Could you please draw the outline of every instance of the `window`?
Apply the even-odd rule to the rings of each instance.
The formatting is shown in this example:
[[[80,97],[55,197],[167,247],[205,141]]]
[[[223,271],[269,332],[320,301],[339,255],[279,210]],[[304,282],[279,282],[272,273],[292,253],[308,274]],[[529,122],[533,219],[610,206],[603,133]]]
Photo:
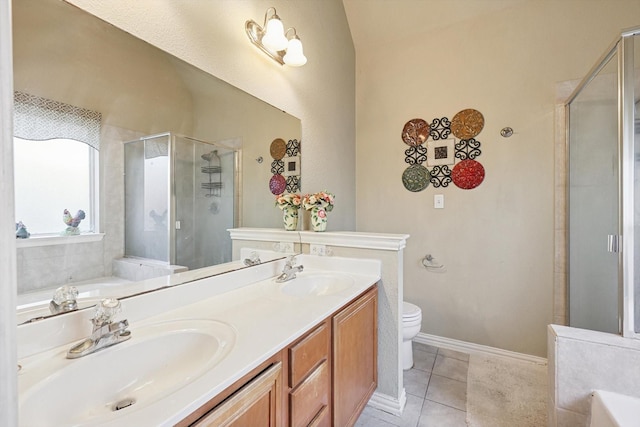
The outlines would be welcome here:
[[[60,234],[70,225],[63,221],[63,212],[68,209],[70,217],[76,217],[81,209],[85,214],[77,229],[82,233],[97,232],[98,194],[98,157],[101,115],[97,112],[21,92],[14,92],[14,158],[16,221],[22,221],[31,235]]]
[[[42,141],[37,141],[14,138],[14,168],[16,221],[22,221],[32,235],[39,234],[60,234],[67,226],[63,221],[63,211],[67,208],[74,217],[80,209],[85,212],[85,219],[79,224],[79,231],[83,233],[95,231],[96,187],[95,171],[97,170],[97,150],[82,142],[68,139],[57,139]]]

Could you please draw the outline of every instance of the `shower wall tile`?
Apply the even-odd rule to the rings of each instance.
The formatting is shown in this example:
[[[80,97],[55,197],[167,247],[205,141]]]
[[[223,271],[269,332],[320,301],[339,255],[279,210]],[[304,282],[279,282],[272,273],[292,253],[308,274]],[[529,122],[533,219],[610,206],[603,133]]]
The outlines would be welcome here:
[[[640,342],[616,335],[561,326],[551,325],[549,329],[549,335],[555,334],[555,351],[550,352],[549,364],[555,366],[555,377],[549,379],[555,384],[551,394],[555,389],[555,407],[557,412],[558,426],[563,425],[579,426],[584,424],[561,423],[562,420],[583,419],[590,413],[591,392],[597,389],[610,391],[640,398],[640,390],[637,386],[640,382]]]
[[[48,288],[54,288],[67,283],[81,281],[104,276],[104,265],[102,247],[102,242],[81,243],[38,247],[19,248],[17,252],[19,261],[17,266],[18,288],[19,293],[28,292]]]

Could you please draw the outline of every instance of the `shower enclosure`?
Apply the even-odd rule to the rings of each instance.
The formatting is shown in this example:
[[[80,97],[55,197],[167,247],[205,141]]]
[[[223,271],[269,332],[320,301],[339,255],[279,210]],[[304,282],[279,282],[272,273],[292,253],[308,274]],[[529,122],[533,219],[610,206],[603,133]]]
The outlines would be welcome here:
[[[638,114],[638,100],[640,96],[640,27],[623,32],[575,90],[567,102],[569,175],[568,180],[568,244],[569,320],[570,326],[640,338],[640,118]]]
[[[187,266],[190,270],[231,261],[231,241],[227,230],[237,225],[238,202],[235,190],[238,184],[239,151],[228,146],[200,141],[189,137],[168,133],[143,137],[125,144],[125,256],[151,259],[173,265]]]

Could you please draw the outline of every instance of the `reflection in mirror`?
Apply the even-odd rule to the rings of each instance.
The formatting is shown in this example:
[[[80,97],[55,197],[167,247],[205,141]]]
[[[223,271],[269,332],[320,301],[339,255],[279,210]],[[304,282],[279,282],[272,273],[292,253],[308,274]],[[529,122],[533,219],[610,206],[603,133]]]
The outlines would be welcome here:
[[[92,305],[98,297],[121,297],[246,267],[241,260],[231,262],[231,245],[227,228],[240,226],[281,227],[281,212],[274,208],[268,181],[273,177],[269,145],[277,138],[300,141],[300,124],[299,120],[77,8],[59,0],[13,0],[14,86],[16,91],[98,113],[100,117],[95,206],[88,208],[78,236],[58,236],[66,227],[59,212],[32,211],[59,221],[56,237],[43,238],[33,232],[29,238],[17,239],[17,258],[19,302],[26,311],[45,305],[47,309],[55,289],[67,283],[79,287],[78,306]],[[129,193],[129,183],[125,183],[125,148],[162,134],[175,148],[174,157],[142,159],[162,168],[163,178],[154,175],[151,165],[138,168],[144,191],[139,194]],[[145,240],[145,235],[157,234],[160,227],[163,235],[159,240]],[[73,192],[73,182],[58,188],[60,193]],[[35,310],[23,321],[48,314]],[[82,206],[67,206],[73,216]],[[218,218],[225,218],[217,226],[209,228]],[[270,160],[261,163],[254,161],[260,157]],[[26,191],[21,197],[33,201]],[[42,183],[48,177],[36,174]],[[139,198],[135,204],[129,197]]]

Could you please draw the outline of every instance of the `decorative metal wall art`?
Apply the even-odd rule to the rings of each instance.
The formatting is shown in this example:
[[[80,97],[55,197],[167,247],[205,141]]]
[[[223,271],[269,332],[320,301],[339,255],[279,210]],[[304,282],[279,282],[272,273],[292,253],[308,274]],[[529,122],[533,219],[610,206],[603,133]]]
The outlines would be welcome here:
[[[456,164],[451,173],[451,178],[456,186],[463,189],[472,189],[477,187],[484,179],[485,173],[484,168],[478,161],[467,159]]]
[[[430,170],[431,179],[430,181],[434,188],[447,187],[452,180],[451,177],[451,170],[446,164],[441,166],[435,166]]]
[[[427,160],[427,149],[421,145],[411,146],[405,150],[405,163],[412,165],[417,164],[421,164]]]
[[[481,154],[480,146],[481,146],[480,142],[474,139],[475,138],[471,138],[467,140],[461,140],[455,144],[455,157],[461,160],[471,159],[473,160]]]
[[[273,160],[271,164],[271,173],[276,174],[283,174],[284,170],[284,161],[280,160]]]
[[[280,195],[286,191],[292,193],[300,190],[300,163],[301,143],[297,139],[293,139],[286,142],[280,138],[275,138],[270,145],[270,153],[273,159],[271,166],[271,172],[273,175],[269,182],[269,188],[273,195]]]
[[[435,141],[442,139],[447,139],[451,133],[451,121],[446,117],[439,118],[441,119],[436,118],[432,120],[430,127],[430,134],[431,138]]]
[[[418,118],[419,119],[413,119],[407,122],[404,126],[402,133],[402,138],[405,143],[410,146],[417,146],[422,144],[426,141],[428,137],[430,132],[430,128],[426,121]]]
[[[482,131],[484,124],[484,117],[480,112],[474,109],[466,109],[457,113],[451,121],[447,117],[435,118],[429,124],[426,120],[418,118],[410,120],[404,125],[401,136],[404,143],[410,146],[405,151],[405,163],[409,164],[402,176],[402,182],[406,189],[412,192],[418,192],[424,190],[431,183],[434,188],[447,187],[453,182],[460,189],[474,189],[484,180],[485,174],[484,167],[475,159],[481,155],[481,143],[474,138]]]
[[[457,113],[452,120],[451,125],[451,130],[456,137],[460,139],[467,139],[475,137],[480,133],[484,126],[484,117],[479,111],[472,109],[466,109]]]
[[[407,190],[414,192],[418,192],[424,190],[429,184],[431,177],[429,172],[427,168],[419,164],[415,164],[408,167],[404,172],[402,176],[402,180],[404,185]]]

